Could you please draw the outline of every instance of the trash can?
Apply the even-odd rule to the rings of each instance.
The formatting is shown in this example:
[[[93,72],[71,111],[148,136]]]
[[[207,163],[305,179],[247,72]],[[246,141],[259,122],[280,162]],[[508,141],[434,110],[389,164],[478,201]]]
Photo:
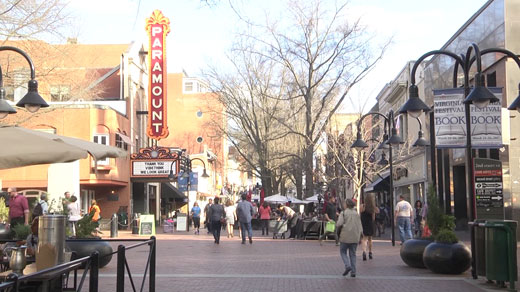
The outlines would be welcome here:
[[[39,221],[38,230],[39,238],[38,243],[38,247],[36,256],[36,260],[48,256],[48,252],[54,252],[55,256],[56,264],[60,264],[64,263],[64,254],[66,230],[66,223],[67,217],[63,215],[45,215],[40,217]],[[43,261],[49,261],[47,259]]]
[[[472,224],[474,229],[475,247],[475,255],[473,255],[475,263],[476,271],[477,276],[486,276],[486,272],[485,249],[485,226],[486,220],[482,219],[476,219]]]
[[[126,213],[118,213],[118,229],[121,230],[126,230],[128,226],[128,214]]]
[[[517,247],[516,235],[517,221],[507,220],[487,220],[485,224],[485,266],[486,278],[489,280],[501,281],[510,283],[510,289],[514,289],[515,283],[513,282],[517,281]]]

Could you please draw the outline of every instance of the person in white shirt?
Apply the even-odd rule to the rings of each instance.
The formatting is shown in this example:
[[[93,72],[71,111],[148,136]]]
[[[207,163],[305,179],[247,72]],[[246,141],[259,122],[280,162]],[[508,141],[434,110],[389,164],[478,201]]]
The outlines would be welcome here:
[[[413,215],[413,211],[412,207],[410,203],[406,201],[402,195],[399,196],[399,201],[396,206],[395,211],[395,224],[398,226],[401,243],[401,246],[405,240],[412,239],[411,222]]]
[[[76,225],[77,221],[81,219],[81,215],[79,203],[76,196],[71,196],[70,201],[67,205],[68,214],[68,218],[71,229],[74,236],[76,235]]]

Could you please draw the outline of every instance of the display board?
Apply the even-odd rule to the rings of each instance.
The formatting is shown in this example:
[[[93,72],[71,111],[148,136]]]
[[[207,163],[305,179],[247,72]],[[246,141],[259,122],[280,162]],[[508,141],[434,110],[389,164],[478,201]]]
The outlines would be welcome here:
[[[502,164],[499,160],[479,158],[474,158],[473,164],[474,168],[474,181],[475,189],[476,211],[476,219],[504,219],[503,181],[502,176]]]
[[[139,235],[151,236],[155,235],[155,219],[153,214],[151,215],[141,215],[140,217],[139,230]]]
[[[177,227],[176,230],[179,231],[187,231],[187,216],[185,213],[181,213],[177,215],[177,219],[176,223]]]

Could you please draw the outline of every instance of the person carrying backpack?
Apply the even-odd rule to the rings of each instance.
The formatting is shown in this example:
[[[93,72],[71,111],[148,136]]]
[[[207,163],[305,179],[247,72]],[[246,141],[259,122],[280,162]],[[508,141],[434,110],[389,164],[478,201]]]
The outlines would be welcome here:
[[[48,209],[47,196],[44,192],[40,195],[40,199],[32,211],[32,217],[33,219],[39,216],[45,215],[48,214]]]
[[[379,213],[376,214],[376,218],[375,220],[377,232],[377,237],[380,237],[382,233],[383,235],[385,232],[385,225],[387,218],[387,214],[385,209],[384,206],[380,206],[379,209]]]

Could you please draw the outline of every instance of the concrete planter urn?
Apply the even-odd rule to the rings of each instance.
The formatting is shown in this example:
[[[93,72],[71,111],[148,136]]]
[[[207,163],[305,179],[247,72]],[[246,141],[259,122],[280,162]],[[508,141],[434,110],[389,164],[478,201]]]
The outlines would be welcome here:
[[[112,254],[113,250],[109,243],[110,242],[99,240],[80,239],[76,240],[70,239],[66,241],[66,248],[69,250],[74,252],[75,256],[70,260],[78,259],[83,257],[90,256],[96,250],[99,254],[99,269],[109,264],[112,258]]]
[[[426,268],[423,261],[423,253],[426,247],[434,241],[431,239],[411,239],[405,241],[401,247],[400,252],[400,256],[404,263],[411,267],[420,268]]]
[[[425,249],[423,255],[423,261],[425,266],[434,273],[445,274],[460,274],[469,269],[471,262],[471,251],[466,245],[461,242],[453,243],[447,243],[431,242]]]

